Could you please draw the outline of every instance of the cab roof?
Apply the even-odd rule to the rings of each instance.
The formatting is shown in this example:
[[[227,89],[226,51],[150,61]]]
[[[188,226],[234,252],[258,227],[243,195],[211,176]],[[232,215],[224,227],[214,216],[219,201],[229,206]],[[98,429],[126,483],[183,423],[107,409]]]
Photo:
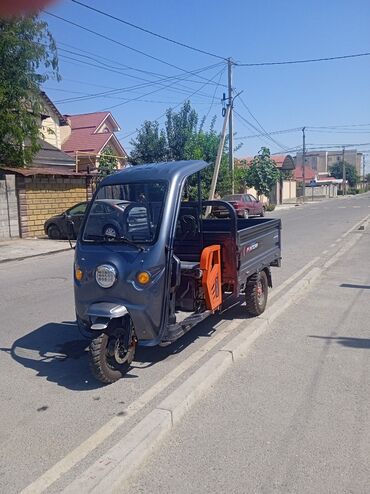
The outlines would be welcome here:
[[[187,177],[209,166],[209,164],[201,160],[193,160],[189,161],[175,161],[137,165],[126,168],[121,171],[108,176],[102,181],[102,185],[115,185],[123,183],[130,183],[148,180],[160,180],[177,181]]]

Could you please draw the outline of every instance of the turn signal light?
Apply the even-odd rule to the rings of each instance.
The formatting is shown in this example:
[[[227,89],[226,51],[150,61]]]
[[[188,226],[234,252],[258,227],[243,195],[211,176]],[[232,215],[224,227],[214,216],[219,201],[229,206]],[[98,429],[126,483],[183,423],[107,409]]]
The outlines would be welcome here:
[[[75,268],[75,277],[77,281],[81,281],[83,277],[83,272],[80,268],[76,267]]]
[[[139,272],[136,277],[138,282],[143,285],[148,284],[151,278],[151,277],[149,273],[145,271],[141,272]]]

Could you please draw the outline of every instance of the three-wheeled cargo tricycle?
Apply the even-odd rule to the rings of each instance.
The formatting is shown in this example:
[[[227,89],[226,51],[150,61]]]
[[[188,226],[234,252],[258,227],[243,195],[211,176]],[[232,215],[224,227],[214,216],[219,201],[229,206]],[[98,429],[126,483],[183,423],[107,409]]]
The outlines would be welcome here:
[[[202,161],[179,161],[130,167],[107,177],[100,184],[89,206],[76,243],[74,278],[77,323],[91,334],[90,358],[93,374],[102,382],[111,383],[123,376],[130,368],[137,344],[144,346],[166,345],[172,343],[205,318],[234,304],[245,294],[246,312],[255,316],[263,313],[267,301],[268,287],[272,285],[270,266],[280,266],[280,220],[267,218],[239,219],[231,204],[221,201],[203,201],[201,195],[201,171],[209,165]],[[212,207],[225,207],[230,217],[221,219],[212,216]]]

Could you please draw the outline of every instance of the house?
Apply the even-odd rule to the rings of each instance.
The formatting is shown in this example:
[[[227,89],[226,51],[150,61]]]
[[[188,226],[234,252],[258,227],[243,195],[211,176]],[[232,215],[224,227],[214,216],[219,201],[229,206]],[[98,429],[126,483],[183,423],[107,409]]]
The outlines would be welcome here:
[[[123,147],[120,143],[115,134],[120,128],[117,122],[114,118],[111,113],[107,112],[98,112],[76,115],[65,115],[69,127],[68,134],[62,144],[62,150],[75,160],[77,171],[85,171],[99,168],[99,159],[103,151],[108,149],[112,151],[113,155],[117,157],[117,161],[120,168],[124,166],[127,160],[127,154]]]
[[[335,150],[329,151],[325,150],[317,151],[314,150],[305,152],[305,164],[318,173],[326,175],[330,172],[330,167],[334,165],[334,164],[343,160],[343,150]],[[357,149],[344,149],[344,161],[345,161],[355,167],[357,173],[360,177],[363,157],[363,153],[357,152]],[[303,156],[301,151],[296,156],[295,161],[297,166],[302,166],[302,162]]]
[[[114,133],[120,128],[110,112],[99,112],[80,115],[62,115],[45,93],[41,93],[42,103],[42,110],[38,116],[40,129],[40,149],[33,161],[28,167],[14,168],[5,163],[0,164],[0,238],[29,237],[44,235],[43,223],[51,216],[62,212],[75,204],[90,199],[94,184],[93,177],[87,172],[96,171],[99,165],[99,155],[108,147],[116,157],[120,167],[124,165],[127,155]]]
[[[304,170],[305,180],[305,195],[308,197],[328,197],[326,198],[336,197],[338,192],[338,186],[342,186],[343,180],[341,179],[337,179],[327,174],[320,173],[306,165]],[[303,166],[296,166],[294,173],[294,177],[297,182],[302,184],[303,180]]]
[[[275,163],[276,167],[282,172],[278,182],[271,192],[269,200],[273,204],[279,204],[292,202],[296,202],[296,183],[293,172],[295,166],[293,157],[288,154],[286,155],[272,155],[271,157]],[[254,157],[244,157],[236,160],[235,165],[241,167],[251,166],[250,165]],[[249,193],[256,194],[255,189],[247,189]]]

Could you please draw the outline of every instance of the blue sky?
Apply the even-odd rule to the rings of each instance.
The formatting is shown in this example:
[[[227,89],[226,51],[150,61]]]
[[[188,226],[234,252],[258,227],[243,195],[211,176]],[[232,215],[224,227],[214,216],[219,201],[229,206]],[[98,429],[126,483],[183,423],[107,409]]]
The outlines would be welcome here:
[[[226,84],[227,74],[222,64],[192,76],[180,70],[192,71],[221,63],[218,59],[179,47],[92,12],[67,0],[60,0],[48,10],[178,67],[178,69],[146,57],[44,14],[60,50],[60,67],[63,82],[48,81],[44,87],[62,113],[72,114],[97,111],[116,106],[111,111],[122,127],[120,137],[127,150],[132,136],[126,137],[139,127],[145,119],[152,120],[163,114],[168,107],[177,105],[198,90],[190,99],[200,115],[217,116],[216,127],[221,128],[221,99],[224,88],[216,83]],[[266,1],[230,0],[226,2],[219,0],[155,0],[142,0],[135,2],[84,0],[87,4],[159,33],[214,53],[246,63],[326,57],[370,51],[370,2],[366,0],[305,0],[274,0]],[[242,99],[257,120],[269,132],[294,128],[369,124],[368,126],[336,129],[307,129],[307,147],[330,144],[370,143],[370,58],[363,58],[297,65],[262,67],[234,67],[234,85],[237,91],[243,91]],[[273,153],[301,146],[302,136],[301,130],[273,135],[279,145],[264,137],[239,139],[258,133],[236,114],[235,125],[238,141],[244,143],[237,156],[254,155],[262,145],[268,145]],[[64,100],[122,88],[122,92],[107,97],[95,96],[89,99],[69,102]],[[254,126],[258,125],[241,101],[236,101],[236,111]],[[149,84],[153,80],[176,75],[189,80],[170,80],[162,82],[162,86]],[[108,65],[109,71],[83,64],[81,60],[88,63]],[[357,148],[370,151],[370,145]],[[148,84],[147,87],[135,88],[138,84]],[[207,81],[201,77],[213,80],[202,88]],[[98,58],[99,62],[81,56]],[[138,72],[131,68],[150,72]]]

